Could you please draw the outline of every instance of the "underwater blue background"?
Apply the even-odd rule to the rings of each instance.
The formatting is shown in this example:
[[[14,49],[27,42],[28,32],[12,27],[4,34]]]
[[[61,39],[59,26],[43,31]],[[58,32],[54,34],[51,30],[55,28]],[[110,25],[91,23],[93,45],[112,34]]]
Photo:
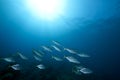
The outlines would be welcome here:
[[[120,68],[120,1],[118,0],[72,0],[68,1],[67,9],[66,13],[63,17],[62,15],[63,21],[64,22],[58,21],[56,25],[53,21],[53,23],[36,20],[32,17],[30,17],[30,14],[23,8],[22,10],[21,7],[22,1],[18,0],[17,1],[13,0],[0,0],[0,57],[3,57],[10,56],[11,54],[15,54],[18,50],[19,51],[32,60],[29,61],[33,63],[33,65],[38,63],[32,59],[32,49],[40,50],[42,45],[50,45],[52,40],[55,40],[59,42],[64,46],[71,48],[76,49],[82,52],[84,52],[90,55],[91,57],[87,59],[80,59],[82,63],[83,64],[93,70],[93,75],[90,75],[94,78],[90,80],[119,80]],[[44,61],[47,65],[52,65],[57,68],[56,64],[58,64],[58,67],[62,65],[67,63],[66,60],[63,64],[59,63],[52,63],[52,61],[49,61],[47,57],[46,56],[46,61]],[[24,69],[33,70],[25,67],[25,65],[24,64]],[[52,28],[45,26],[56,26]],[[66,67],[69,71],[69,66],[66,65]],[[14,3],[18,5],[18,7],[15,7]],[[64,66],[63,68],[60,68],[60,70],[64,70]],[[2,67],[3,63],[1,64],[0,62],[0,66]],[[41,26],[44,26],[41,31]],[[30,66],[32,65],[30,64],[25,64]],[[21,63],[25,63],[23,62],[21,61]]]

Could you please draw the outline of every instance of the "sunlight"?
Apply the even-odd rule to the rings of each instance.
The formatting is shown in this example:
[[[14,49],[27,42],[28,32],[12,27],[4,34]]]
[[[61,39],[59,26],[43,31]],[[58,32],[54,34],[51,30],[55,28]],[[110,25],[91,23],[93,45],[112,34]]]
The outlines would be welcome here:
[[[57,17],[61,12],[62,10],[63,2],[62,1],[64,0],[27,0],[27,2],[26,2],[28,7],[35,16],[45,19],[53,19]]]

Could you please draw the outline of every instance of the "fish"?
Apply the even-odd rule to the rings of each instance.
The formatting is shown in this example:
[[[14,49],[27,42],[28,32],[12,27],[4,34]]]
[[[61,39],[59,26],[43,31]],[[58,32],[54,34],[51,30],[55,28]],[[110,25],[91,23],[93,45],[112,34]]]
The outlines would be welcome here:
[[[87,68],[82,68],[80,71],[84,74],[91,74],[92,72],[93,71]]]
[[[75,66],[72,68],[72,72],[73,72],[78,75],[81,75],[82,73],[80,70],[84,67],[82,66]]]
[[[91,57],[89,55],[82,53],[80,54],[76,54],[80,57]]]
[[[45,69],[45,66],[42,64],[40,64],[36,66],[37,68],[41,69]]]
[[[37,51],[42,55],[46,54],[42,51],[40,50],[39,50]]]
[[[52,42],[56,45],[59,46],[61,46],[61,44],[53,40]]]
[[[14,64],[16,65],[9,66],[13,69],[16,70],[20,70],[20,65],[18,64]]]
[[[61,58],[54,56],[51,57],[57,61],[63,61]]]
[[[73,63],[80,64],[80,62],[75,58],[71,56],[64,56],[64,59],[65,57],[68,61]]]
[[[17,54],[19,55],[21,59],[26,60],[28,60],[28,58],[23,55],[19,52]]]
[[[77,52],[73,50],[68,48],[64,48],[64,50],[68,51],[68,52],[73,54],[77,54]]]
[[[7,58],[0,58],[3,60],[7,62],[15,62],[15,60],[13,58],[9,57]]]
[[[33,53],[38,56],[40,57],[44,56],[38,52],[39,51],[33,50]]]
[[[78,70],[73,70],[71,71],[78,75],[81,75],[83,73]]]
[[[36,59],[34,60],[41,61],[43,60],[41,59],[37,56],[34,55],[33,57]]]
[[[45,46],[42,46],[43,49],[49,52],[51,52],[53,51],[49,48]]]
[[[83,66],[75,66],[75,68],[80,70],[84,68]]]
[[[61,50],[57,47],[53,45],[52,46],[56,51],[61,52]]]

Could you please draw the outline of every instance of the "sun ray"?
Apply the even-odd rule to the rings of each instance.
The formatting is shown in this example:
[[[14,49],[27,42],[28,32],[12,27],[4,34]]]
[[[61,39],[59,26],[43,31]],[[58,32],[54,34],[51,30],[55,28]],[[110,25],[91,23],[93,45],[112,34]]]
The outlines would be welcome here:
[[[27,5],[30,10],[31,10],[34,15],[41,18],[46,18],[44,19],[48,18],[46,19],[52,19],[56,17],[60,14],[62,10],[62,5],[63,7],[62,2],[62,0],[27,0]]]

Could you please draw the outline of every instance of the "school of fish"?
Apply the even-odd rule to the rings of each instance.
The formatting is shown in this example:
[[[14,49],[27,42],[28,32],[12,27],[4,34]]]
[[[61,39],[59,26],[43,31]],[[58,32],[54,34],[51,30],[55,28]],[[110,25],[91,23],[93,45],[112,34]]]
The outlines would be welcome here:
[[[53,59],[53,60],[61,62],[65,60],[65,59],[69,62],[75,65],[72,69],[71,71],[76,74],[78,75],[85,74],[89,74],[93,73],[93,71],[85,67],[81,66],[81,62],[76,58],[73,56],[74,55],[78,56],[80,59],[80,57],[87,58],[91,57],[89,55],[84,53],[80,53],[72,49],[68,48],[67,48],[63,46],[58,42],[56,41],[52,41],[52,45],[50,46],[42,46],[40,47],[44,50],[43,51],[41,50],[37,50],[33,49],[32,51],[34,60],[41,62],[42,60],[43,55],[44,57],[45,52],[53,53],[53,51],[56,51],[60,53],[66,52],[72,55],[66,55],[65,55],[62,57],[51,55],[51,59]],[[14,57],[11,56],[11,57],[0,58],[0,60],[3,60],[10,63],[14,63],[15,61]],[[19,52],[17,52],[15,56],[17,56],[21,59],[24,60],[28,60],[30,59],[26,57],[26,56]],[[15,70],[21,70],[21,68],[20,64],[15,64],[10,66],[8,66]],[[46,66],[43,64],[40,64],[36,65],[37,68],[41,70],[44,69],[46,69]]]

